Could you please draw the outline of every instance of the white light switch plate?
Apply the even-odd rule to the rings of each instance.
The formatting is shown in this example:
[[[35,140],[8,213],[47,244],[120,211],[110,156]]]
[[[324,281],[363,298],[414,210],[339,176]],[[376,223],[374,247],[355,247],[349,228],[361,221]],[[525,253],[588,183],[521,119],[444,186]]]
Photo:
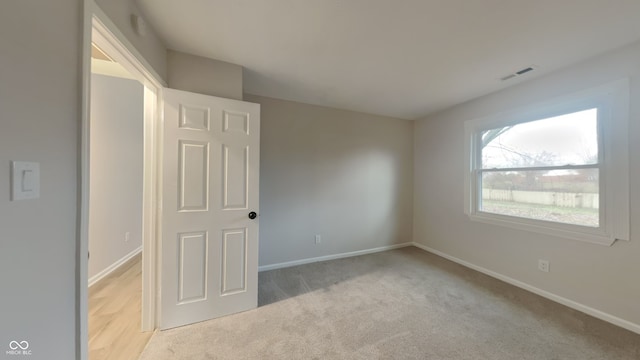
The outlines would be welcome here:
[[[11,200],[13,201],[39,198],[40,192],[40,168],[39,163],[34,162],[12,161],[12,179]]]

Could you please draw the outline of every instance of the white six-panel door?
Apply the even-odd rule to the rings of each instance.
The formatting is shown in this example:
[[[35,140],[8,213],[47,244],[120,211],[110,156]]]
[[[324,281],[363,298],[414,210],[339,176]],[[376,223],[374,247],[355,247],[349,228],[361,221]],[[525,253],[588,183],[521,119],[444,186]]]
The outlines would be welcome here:
[[[185,325],[255,308],[257,304],[258,225],[258,218],[250,219],[249,214],[259,210],[259,138],[260,130],[259,105],[170,89],[164,89],[163,178],[161,296],[161,329]]]

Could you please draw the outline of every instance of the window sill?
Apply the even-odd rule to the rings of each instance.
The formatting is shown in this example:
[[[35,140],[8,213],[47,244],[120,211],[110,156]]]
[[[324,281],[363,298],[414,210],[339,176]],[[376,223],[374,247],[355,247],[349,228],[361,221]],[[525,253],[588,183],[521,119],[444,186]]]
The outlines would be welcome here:
[[[592,229],[584,227],[554,223],[537,220],[532,220],[499,215],[489,213],[479,212],[474,214],[468,214],[469,218],[473,221],[494,225],[532,232],[584,242],[606,246],[612,246],[617,239],[605,233],[599,229]]]

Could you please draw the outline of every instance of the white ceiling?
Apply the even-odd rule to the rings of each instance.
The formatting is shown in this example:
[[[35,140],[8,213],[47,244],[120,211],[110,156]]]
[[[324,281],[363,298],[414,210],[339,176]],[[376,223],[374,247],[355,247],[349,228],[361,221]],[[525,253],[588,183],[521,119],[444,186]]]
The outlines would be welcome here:
[[[640,0],[180,0],[137,0],[148,20],[164,40],[168,48],[238,64],[244,66],[244,91],[248,93],[332,107],[409,119],[414,119],[544,74],[640,39]],[[535,64],[538,70],[506,82],[501,82],[500,77]]]

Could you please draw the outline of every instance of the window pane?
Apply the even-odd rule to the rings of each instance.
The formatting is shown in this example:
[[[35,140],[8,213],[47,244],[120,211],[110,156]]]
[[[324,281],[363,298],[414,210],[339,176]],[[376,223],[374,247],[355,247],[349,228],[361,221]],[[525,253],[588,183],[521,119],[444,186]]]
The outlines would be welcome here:
[[[529,167],[598,164],[597,115],[597,108],[586,110],[555,117],[485,131],[481,133],[482,144],[481,159],[483,169],[502,168]]]
[[[599,227],[599,169],[536,171],[498,171],[482,172],[482,191],[479,211],[518,217],[594,227]]]

